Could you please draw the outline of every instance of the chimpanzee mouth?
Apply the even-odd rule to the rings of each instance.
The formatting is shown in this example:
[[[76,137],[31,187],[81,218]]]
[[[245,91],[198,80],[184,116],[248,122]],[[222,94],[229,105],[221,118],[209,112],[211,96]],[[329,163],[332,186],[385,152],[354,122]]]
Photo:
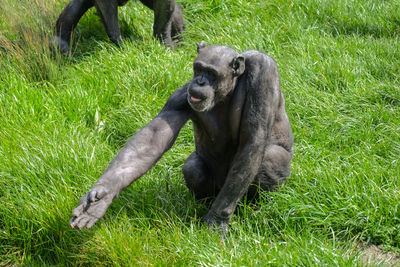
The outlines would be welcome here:
[[[194,97],[195,96],[190,96],[190,101],[193,103],[198,103],[202,101],[202,99]]]
[[[200,98],[190,95],[189,94],[187,99],[189,104],[192,108],[194,110],[200,112],[202,112],[210,108],[211,106],[211,102],[210,104],[209,98]]]

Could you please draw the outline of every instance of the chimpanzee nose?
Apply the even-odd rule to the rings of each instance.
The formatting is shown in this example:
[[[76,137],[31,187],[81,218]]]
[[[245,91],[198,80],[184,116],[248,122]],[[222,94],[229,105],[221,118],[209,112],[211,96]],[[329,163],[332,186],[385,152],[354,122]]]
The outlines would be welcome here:
[[[201,86],[202,86],[206,83],[205,82],[204,76],[201,76],[197,78],[197,84]]]

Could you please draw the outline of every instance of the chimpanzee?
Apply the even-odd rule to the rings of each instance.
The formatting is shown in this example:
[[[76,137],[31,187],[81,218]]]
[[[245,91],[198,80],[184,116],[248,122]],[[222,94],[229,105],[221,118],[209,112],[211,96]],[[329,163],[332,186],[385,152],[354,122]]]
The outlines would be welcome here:
[[[159,114],[136,134],[127,143],[117,155],[97,182],[80,201],[78,207],[73,210],[70,225],[77,228],[90,227],[103,216],[114,198],[125,188],[149,170],[173,144],[181,128],[191,118],[194,127],[195,151],[188,158],[182,168],[186,185],[198,199],[216,197],[203,221],[205,224],[225,231],[238,202],[246,192],[252,196],[257,195],[258,189],[275,190],[285,181],[290,172],[290,163],[293,153],[293,137],[288,117],[285,110],[285,103],[280,87],[280,81],[276,63],[272,58],[258,51],[247,51],[241,54],[228,47],[222,46],[206,46],[205,41],[197,45],[198,55],[193,64],[194,76],[189,82],[175,91],[170,97]]]
[[[62,52],[68,52],[71,34],[73,30],[84,13],[90,8],[95,6],[97,11],[101,18],[107,33],[111,41],[117,44],[121,43],[119,23],[118,22],[118,6],[122,6],[126,4],[128,0],[72,0],[65,8],[60,15],[56,23],[55,32],[55,36],[53,40],[55,46]],[[141,0],[142,3],[154,11],[154,16],[153,35],[167,46],[173,47],[174,42],[178,41],[175,37],[184,30],[185,25],[180,6],[173,0]]]

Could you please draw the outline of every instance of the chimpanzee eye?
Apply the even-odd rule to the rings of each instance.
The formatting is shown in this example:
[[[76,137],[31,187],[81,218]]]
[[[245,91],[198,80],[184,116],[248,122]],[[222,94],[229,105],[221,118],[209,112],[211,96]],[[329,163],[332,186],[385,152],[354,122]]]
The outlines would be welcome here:
[[[206,71],[206,73],[205,73],[208,79],[213,81],[214,80],[216,79],[216,75],[212,72],[210,71]]]

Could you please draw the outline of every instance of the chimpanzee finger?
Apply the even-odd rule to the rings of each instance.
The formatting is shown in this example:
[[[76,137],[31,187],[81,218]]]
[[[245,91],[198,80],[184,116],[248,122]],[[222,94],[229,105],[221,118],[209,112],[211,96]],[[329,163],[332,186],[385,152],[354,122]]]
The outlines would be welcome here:
[[[77,225],[81,218],[82,217],[73,217],[70,221],[70,227],[73,228]]]
[[[82,216],[82,218],[80,219],[78,224],[77,225],[78,229],[82,229],[90,219],[90,217],[88,216]]]
[[[89,194],[88,198],[89,202],[95,202],[96,200],[97,191],[95,190],[91,190],[89,193]]]
[[[70,219],[69,224],[71,228],[74,228],[75,224],[76,217],[74,217]]]
[[[72,211],[72,216],[74,217],[78,217],[82,214],[84,207],[84,206],[85,205],[81,204]]]
[[[82,220],[88,217],[88,215],[86,214],[81,214],[81,215],[70,220],[72,221],[70,225],[73,229],[76,226],[78,226]],[[80,229],[79,226],[78,228]]]
[[[86,227],[88,229],[89,229],[96,223],[98,219],[94,217],[93,217],[87,222]]]

